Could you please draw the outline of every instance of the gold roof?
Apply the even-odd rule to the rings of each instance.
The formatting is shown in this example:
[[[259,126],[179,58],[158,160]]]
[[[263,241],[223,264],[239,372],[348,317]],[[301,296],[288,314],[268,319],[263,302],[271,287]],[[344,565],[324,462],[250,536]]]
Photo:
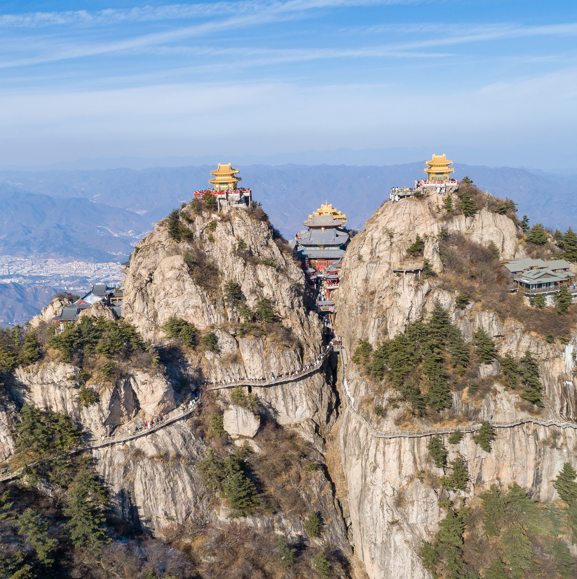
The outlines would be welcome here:
[[[346,215],[342,213],[335,208],[332,207],[332,204],[328,204],[328,199],[320,208],[311,215],[309,215],[309,219],[311,219],[315,216],[332,216],[334,220],[340,220],[344,223],[348,222],[347,221]]]
[[[446,154],[440,155],[436,155],[432,154],[432,159],[425,163],[430,166],[423,170],[427,173],[432,173],[441,172],[450,173],[455,170],[449,167],[453,162],[446,159]]]
[[[236,185],[242,178],[234,176],[241,171],[233,168],[231,163],[222,165],[219,162],[217,170],[211,171],[211,175],[215,175],[215,178],[209,180],[209,183],[213,183],[216,187],[217,184],[231,184]]]

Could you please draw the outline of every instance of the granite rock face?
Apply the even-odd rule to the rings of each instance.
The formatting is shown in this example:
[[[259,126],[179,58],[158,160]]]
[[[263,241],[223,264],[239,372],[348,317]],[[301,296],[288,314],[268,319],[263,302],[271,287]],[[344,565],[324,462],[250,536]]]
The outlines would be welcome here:
[[[438,256],[437,236],[443,226],[486,246],[493,240],[504,259],[525,257],[514,223],[506,217],[483,210],[474,217],[455,216],[446,220],[442,210],[442,199],[434,195],[420,201],[411,199],[386,204],[378,210],[350,245],[345,256],[336,299],[338,312],[336,328],[350,357],[360,338],[374,345],[403,331],[407,324],[430,312],[436,300],[447,310],[467,342],[477,328],[483,327],[495,341],[500,356],[508,352],[520,359],[528,349],[538,361],[545,394],[545,408],[537,414],[521,402],[519,396],[497,383],[490,393],[480,397],[469,388],[453,394],[453,412],[462,417],[508,423],[534,418],[544,420],[575,417],[574,337],[570,345],[547,344],[544,339],[528,333],[517,320],[501,319],[492,311],[484,311],[474,304],[461,311],[455,307],[455,295],[439,288],[434,278],[422,281],[417,274],[395,275],[391,264],[405,260],[406,250],[419,234],[425,241],[425,254],[438,272],[444,268]],[[371,579],[430,579],[430,575],[422,566],[418,551],[423,541],[431,540],[446,512],[438,507],[438,497],[423,473],[441,476],[443,471],[434,467],[427,448],[429,437],[383,439],[375,436],[367,426],[387,433],[432,428],[429,422],[414,418],[412,425],[398,426],[403,410],[389,406],[385,418],[378,418],[372,411],[372,403],[387,406],[386,400],[395,393],[390,389],[373,403],[375,386],[354,363],[346,366],[346,380],[351,399],[338,423],[338,439],[356,553]],[[491,453],[483,451],[468,433],[457,446],[447,444],[447,436],[442,437],[452,460],[459,451],[466,459],[471,481],[467,497],[472,500],[492,484],[505,488],[515,481],[540,501],[549,501],[559,498],[551,482],[577,447],[576,430],[522,424],[514,427],[498,429]],[[498,375],[499,367],[496,363],[481,366],[479,378]]]
[[[260,416],[255,414],[249,410],[232,404],[223,414],[223,423],[224,429],[234,440],[240,437],[249,438],[254,438],[260,427]]]

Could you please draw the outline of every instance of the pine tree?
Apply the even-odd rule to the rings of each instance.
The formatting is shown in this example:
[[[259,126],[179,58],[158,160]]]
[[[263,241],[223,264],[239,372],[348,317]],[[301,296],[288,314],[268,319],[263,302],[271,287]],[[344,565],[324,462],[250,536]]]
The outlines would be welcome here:
[[[431,379],[425,399],[426,404],[438,411],[452,407],[452,395],[445,376],[440,373]]]
[[[436,274],[431,265],[430,260],[424,258],[423,263],[423,269],[422,271],[424,278],[427,278],[435,276]]]
[[[496,348],[491,338],[483,328],[479,327],[474,333],[473,335],[476,351],[482,363],[488,364],[492,363],[496,356]]]
[[[324,553],[320,552],[311,559],[310,565],[313,570],[323,579],[327,579],[330,575],[331,569],[331,565]]]
[[[36,333],[32,331],[30,331],[25,334],[23,345],[22,359],[25,363],[30,364],[40,359],[42,354],[37,338]]]
[[[539,378],[540,376],[537,361],[533,358],[528,350],[527,350],[524,357],[519,361],[519,371],[521,375],[521,381],[525,388],[525,390],[521,395],[522,398],[540,407],[543,407],[542,396],[542,386]]]
[[[20,533],[36,552],[39,561],[48,566],[52,564],[54,560],[49,558],[49,554],[57,544],[57,539],[49,538],[48,532],[49,528],[49,522],[36,511],[28,507],[20,516],[16,524]]]
[[[268,323],[276,322],[279,319],[274,310],[272,302],[267,297],[257,302],[255,309],[255,313],[258,318],[261,322]]]
[[[565,541],[559,540],[552,543],[551,550],[553,555],[557,562],[557,569],[560,575],[564,579],[570,579],[575,568],[575,561]]]
[[[43,454],[49,449],[50,443],[50,432],[46,425],[45,425],[42,412],[29,404],[25,404],[20,411],[20,422],[16,427],[19,433],[15,447],[18,452],[32,452],[36,454]]]
[[[573,262],[577,262],[577,234],[570,228],[563,234],[563,257],[569,261]]]
[[[484,514],[483,523],[483,529],[486,536],[495,537],[499,535],[505,521],[504,498],[496,485],[491,485],[490,489],[480,495],[482,502],[482,506]]]
[[[4,344],[0,343],[0,373],[5,372],[10,372],[17,367],[18,363],[17,356],[12,353]]]
[[[225,299],[230,305],[235,305],[243,299],[243,294],[240,285],[232,281],[230,281],[225,284],[224,289],[224,293]]]
[[[434,543],[426,542],[423,543],[419,551],[419,555],[425,568],[431,573],[434,579],[436,579],[441,576],[436,572],[441,561],[440,556],[440,545],[436,540]]]
[[[556,308],[558,313],[562,314],[566,312],[569,308],[573,301],[573,297],[571,293],[568,289],[566,285],[561,285],[559,293],[558,291],[555,298],[556,300]]]
[[[459,429],[457,429],[449,436],[448,440],[449,444],[459,444],[464,435],[463,434]]]
[[[520,225],[523,231],[528,231],[529,227],[529,219],[527,215],[524,215]]]
[[[487,452],[491,452],[491,442],[495,437],[495,430],[488,421],[483,421],[480,429],[478,435],[474,436],[474,440],[481,448]]]
[[[510,579],[501,560],[497,559],[491,566],[485,569],[484,574],[484,579]]]
[[[436,468],[443,468],[446,464],[446,460],[448,453],[441,440],[439,436],[435,436],[431,438],[428,447],[429,453],[435,464]]]
[[[465,527],[465,518],[464,513],[457,512],[453,508],[449,507],[445,518],[439,522],[440,529],[437,535],[438,540],[445,545],[450,545],[457,547],[463,545],[463,534]]]
[[[248,516],[254,513],[258,504],[256,496],[256,490],[251,480],[240,470],[227,476],[223,482],[223,496],[228,499],[233,512],[233,516]]]
[[[105,495],[104,490],[87,467],[78,472],[68,492],[67,503],[63,513],[69,518],[66,527],[70,536],[71,543],[76,547],[86,547],[92,553],[96,555],[108,541],[104,517],[102,513],[102,508],[105,503]]]
[[[356,364],[367,366],[370,362],[373,349],[372,345],[368,342],[363,340],[359,340],[358,344],[354,351],[351,361]]]
[[[525,571],[531,567],[532,550],[530,541],[522,525],[517,522],[513,522],[503,533],[501,537],[501,542],[505,550],[505,558],[509,566],[513,579],[523,579],[525,576]]]
[[[478,211],[478,208],[474,200],[467,191],[464,191],[460,197],[460,201],[457,205],[457,210],[462,211],[465,216],[468,217],[475,215]]]
[[[178,242],[179,242],[181,238],[180,234],[179,211],[178,209],[174,209],[168,216],[168,234],[170,238]]]
[[[196,329],[194,325],[182,319],[174,317],[170,317],[163,327],[163,331],[170,337],[174,339],[180,339],[188,348],[194,348],[196,341]]]
[[[209,351],[214,352],[220,352],[218,345],[218,339],[215,333],[210,332],[201,337],[200,343]]]
[[[517,375],[519,370],[517,362],[509,352],[503,357],[498,359],[505,378],[504,382],[507,388],[515,389],[517,382]]]
[[[316,511],[311,511],[313,512],[309,512],[307,519],[304,526],[306,531],[310,537],[315,538],[320,535],[321,527],[321,521],[319,516]]]
[[[547,243],[548,237],[543,225],[538,223],[533,226],[529,231],[527,237],[527,241],[536,245],[543,245]]]
[[[453,205],[452,198],[451,194],[447,194],[445,198],[444,207],[446,211],[452,213],[454,210]]]
[[[423,239],[417,234],[416,238],[413,244],[407,249],[407,253],[412,257],[416,257],[423,254],[425,243]]]
[[[9,496],[10,490],[6,490],[0,497],[0,521],[4,520],[8,520],[12,518],[10,511],[14,503],[9,501]]]
[[[535,307],[541,308],[545,306],[545,298],[543,294],[540,294],[529,298],[530,305],[534,306]]]
[[[577,482],[574,481],[577,477],[577,471],[568,463],[564,463],[563,468],[552,485],[554,486],[562,500],[568,504],[571,504],[577,500]]]
[[[460,294],[455,298],[455,303],[456,307],[460,309],[464,309],[469,303],[470,302],[469,297],[465,294]]]
[[[276,545],[279,554],[278,559],[282,567],[286,568],[292,566],[294,562],[294,556],[296,549],[290,547],[285,537],[281,535],[278,537]]]
[[[468,472],[464,458],[460,454],[450,464],[452,471],[450,475],[441,477],[441,483],[443,487],[455,490],[460,490],[465,491],[467,488],[467,484],[469,480]]]

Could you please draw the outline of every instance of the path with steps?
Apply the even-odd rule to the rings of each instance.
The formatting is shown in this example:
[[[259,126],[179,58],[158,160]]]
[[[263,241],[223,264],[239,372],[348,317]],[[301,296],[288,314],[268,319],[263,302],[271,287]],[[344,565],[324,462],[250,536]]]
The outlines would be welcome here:
[[[163,419],[147,428],[144,427],[130,434],[119,434],[99,441],[89,442],[66,453],[66,455],[72,455],[89,450],[96,449],[123,443],[142,437],[147,436],[188,416],[201,406],[201,401],[191,406],[184,406],[174,411]],[[386,439],[409,438],[419,438],[437,435],[449,435],[459,430],[463,433],[473,433],[479,431],[482,425],[481,423],[464,426],[457,426],[449,428],[422,429],[414,431],[380,431],[374,428],[367,419],[356,410],[346,387],[344,395],[349,412],[358,420],[366,426],[372,437]],[[242,379],[234,382],[207,388],[206,392],[243,386],[267,387],[278,386],[299,381],[313,374],[319,370],[332,351],[338,352],[343,362],[343,375],[346,382],[346,352],[342,346],[335,347],[331,345],[323,354],[321,358],[308,370],[290,376],[264,382],[257,380]],[[507,428],[512,428],[526,424],[532,424],[547,427],[569,428],[577,430],[577,423],[559,420],[543,421],[529,418],[508,422],[490,421],[491,425],[496,429]],[[42,459],[15,471],[0,475],[0,483],[16,479],[27,467],[32,467],[46,460],[51,460],[56,457]]]

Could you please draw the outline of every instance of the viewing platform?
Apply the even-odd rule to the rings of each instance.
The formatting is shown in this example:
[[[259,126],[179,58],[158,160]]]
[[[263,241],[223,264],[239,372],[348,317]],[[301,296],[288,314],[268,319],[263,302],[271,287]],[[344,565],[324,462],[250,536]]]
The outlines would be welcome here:
[[[424,261],[405,261],[403,262],[395,262],[391,263],[391,268],[393,272],[398,273],[420,273],[424,266]]]

